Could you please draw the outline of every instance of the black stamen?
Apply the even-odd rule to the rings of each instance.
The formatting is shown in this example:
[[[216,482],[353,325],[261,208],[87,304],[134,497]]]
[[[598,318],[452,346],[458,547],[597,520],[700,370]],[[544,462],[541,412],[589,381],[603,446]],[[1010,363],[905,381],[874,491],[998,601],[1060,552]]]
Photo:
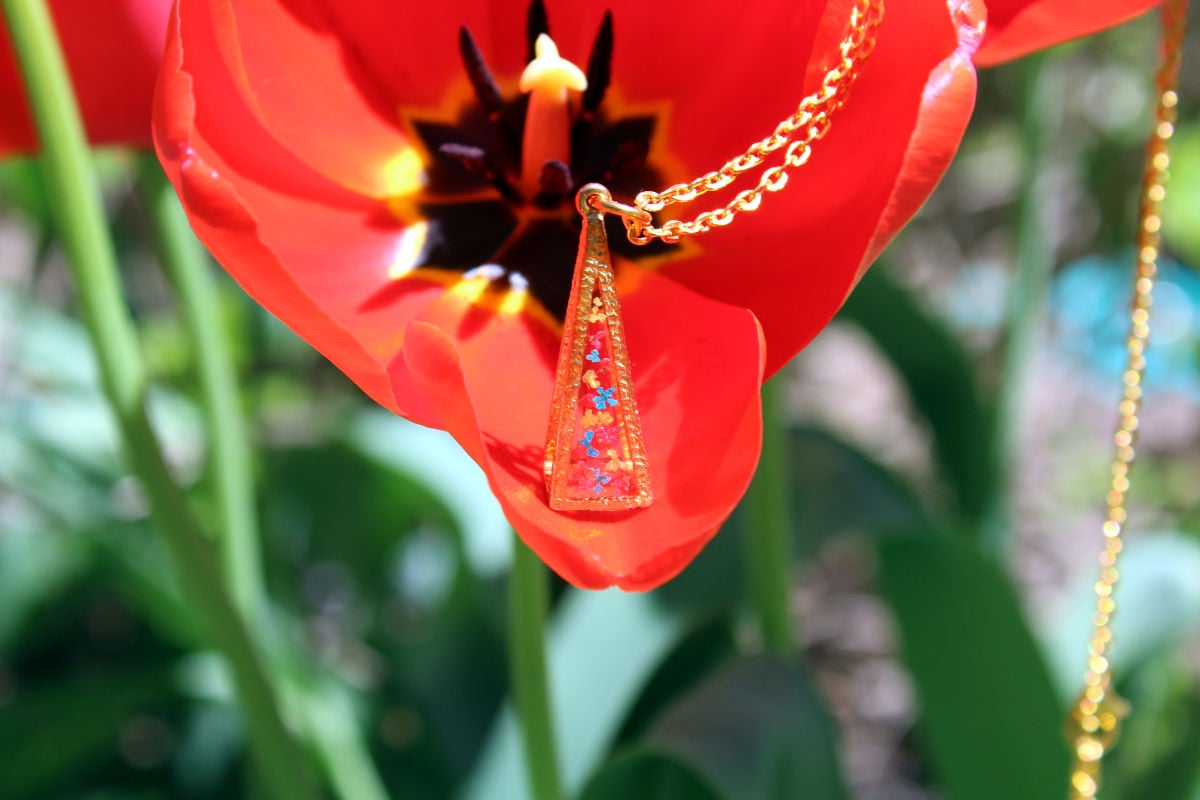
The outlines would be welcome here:
[[[437,147],[437,153],[460,164],[467,170],[493,185],[507,201],[520,205],[524,200],[520,193],[510,182],[502,171],[497,170],[484,149],[471,145],[456,143],[443,143]]]
[[[543,33],[549,35],[550,31],[547,12],[543,0],[532,0],[529,7],[527,18],[527,50],[526,63],[533,61],[536,55],[535,43],[538,37]]]
[[[609,9],[605,14],[594,41],[588,64],[587,77],[588,84],[582,99],[583,109],[587,112],[593,112],[600,106],[611,80],[611,67],[614,44],[613,19],[612,13]]]
[[[540,190],[534,201],[540,207],[554,208],[566,197],[570,194],[572,187],[572,178],[569,166],[557,160],[546,160],[543,165],[539,177]]]
[[[464,26],[460,28],[459,49],[470,81],[481,105],[490,118],[495,119],[499,116],[503,103],[500,91],[470,31]]]

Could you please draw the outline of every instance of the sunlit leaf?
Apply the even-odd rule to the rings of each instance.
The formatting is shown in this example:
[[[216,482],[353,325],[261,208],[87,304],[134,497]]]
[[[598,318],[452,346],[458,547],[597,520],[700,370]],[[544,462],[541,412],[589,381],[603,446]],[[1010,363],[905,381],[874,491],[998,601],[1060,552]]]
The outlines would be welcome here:
[[[1200,269],[1200,129],[1193,125],[1181,127],[1173,139],[1171,158],[1171,180],[1164,210],[1164,235],[1169,246],[1174,247],[1193,268]]]
[[[1064,711],[1008,579],[997,565],[961,540],[934,536],[901,536],[879,540],[878,549],[883,594],[895,614],[900,629],[905,660],[921,700],[920,736],[938,783],[952,800],[1061,800],[1067,788],[1068,759],[1062,728]]]

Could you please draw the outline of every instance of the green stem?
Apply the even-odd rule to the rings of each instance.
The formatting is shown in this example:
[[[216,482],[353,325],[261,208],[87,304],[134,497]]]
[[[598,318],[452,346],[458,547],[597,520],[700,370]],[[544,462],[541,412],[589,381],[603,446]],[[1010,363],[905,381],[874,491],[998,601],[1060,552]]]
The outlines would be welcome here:
[[[146,414],[146,380],[133,328],[120,290],[115,252],[106,225],[99,190],[71,85],[50,16],[43,0],[1,0],[40,137],[51,208],[72,268],[81,309],[96,353],[103,388],[114,413],[132,471],[139,479],[149,501],[152,524],[162,537],[173,560],[183,596],[199,613],[209,642],[227,659],[260,774],[274,796],[287,800],[315,797],[311,776],[280,718],[276,696],[245,626],[224,589],[213,548],[192,515],[185,495],[171,478]]]
[[[1010,492],[1015,463],[1019,455],[1020,411],[1027,384],[1030,363],[1041,337],[1047,293],[1054,264],[1054,254],[1045,234],[1043,188],[1039,180],[1047,164],[1047,148],[1057,124],[1055,117],[1061,102],[1060,87],[1045,67],[1046,55],[1036,54],[1026,58],[1023,64],[1022,151],[1023,167],[1016,222],[1016,270],[1008,300],[1005,350],[1002,371],[996,399],[995,426],[998,490],[993,493],[993,503],[984,521],[982,544],[996,554],[1002,553],[1011,541]]]
[[[788,437],[783,374],[764,384],[762,393],[763,443],[759,466],[745,498],[748,526],[746,540],[748,577],[765,648],[776,655],[791,657],[796,653],[795,635],[789,609],[790,573],[793,561],[788,489],[787,443]]]
[[[517,714],[523,731],[527,766],[534,800],[559,800],[562,796],[560,776],[552,721],[546,668],[545,635],[549,601],[548,574],[537,556],[514,535],[513,563],[509,581],[509,658],[510,682]]]
[[[147,154],[138,158],[139,189],[155,230],[162,265],[176,292],[196,362],[198,380],[206,414],[211,461],[220,521],[218,543],[228,586],[245,620],[261,622],[264,597],[250,452],[237,387],[236,371],[221,315],[218,293],[205,254],[195,238],[172,187],[154,156]]]

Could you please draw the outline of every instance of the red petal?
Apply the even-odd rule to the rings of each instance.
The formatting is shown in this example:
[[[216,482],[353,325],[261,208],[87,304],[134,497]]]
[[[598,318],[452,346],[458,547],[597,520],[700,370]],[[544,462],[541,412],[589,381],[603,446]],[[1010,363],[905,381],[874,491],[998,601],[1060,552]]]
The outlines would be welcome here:
[[[155,79],[161,57],[170,0],[96,0],[86,3],[51,0],[50,5],[90,141],[97,144],[128,144],[147,147],[150,143],[151,106]],[[0,156],[35,151],[36,139],[14,54],[6,31],[0,23]]]
[[[776,371],[827,324],[878,247],[895,233],[933,188],[956,149],[972,108],[974,73],[967,58],[978,41],[976,2],[949,9],[945,0],[908,0],[888,5],[874,50],[827,136],[814,146],[811,161],[793,172],[786,190],[763,199],[762,209],[695,241],[696,257],[663,264],[663,273],[709,296],[750,308],[762,324],[768,344],[767,374]],[[772,27],[716,61],[730,74],[715,82],[710,93],[677,95],[671,108],[672,129],[667,138],[679,159],[695,174],[720,165],[741,146],[770,132],[819,81],[848,19],[847,3],[830,3],[820,18],[806,5],[790,5],[771,19]],[[707,197],[687,208],[688,216],[710,205]],[[667,86],[642,86],[638,89],[671,95]],[[688,78],[708,88],[706,72]]]
[[[947,143],[961,141],[975,101],[976,87],[975,72],[971,65],[972,55],[983,27],[984,7],[975,0],[953,0],[952,13],[960,30],[958,49],[939,64],[930,77],[923,95],[916,125],[909,142],[898,179],[871,243],[856,275],[855,283],[898,232],[917,211],[933,190],[948,167],[956,149]]]
[[[221,79],[224,73],[202,58],[212,50],[201,46],[184,48],[179,11],[173,14],[161,79],[155,125],[160,158],[177,188],[198,236],[245,289],[332,361],[371,396],[385,406],[420,421],[428,414],[423,397],[393,386],[387,372],[401,346],[405,322],[443,290],[440,285],[407,279],[403,291],[392,290],[396,282],[388,275],[404,232],[383,204],[347,192],[317,176],[274,146]],[[204,17],[188,17],[188,43],[199,43],[208,31]],[[249,159],[230,139],[259,148],[259,159]],[[189,69],[207,69],[204,81],[194,89]],[[226,147],[218,148],[206,135],[211,130]],[[246,168],[265,176],[269,184],[246,173]],[[226,152],[242,159],[236,165],[224,157]]]
[[[981,66],[991,66],[1026,55],[1032,52],[1117,25],[1160,4],[1162,0],[988,0],[988,20],[986,33],[974,61]]]
[[[457,80],[464,98],[469,91],[462,79],[464,73],[457,46],[460,25],[470,29],[492,69],[515,91],[516,80],[524,66],[524,32],[526,4],[522,2],[495,3],[484,0],[455,0],[451,2],[397,2],[393,0],[358,0],[351,3],[329,3],[326,12],[355,56],[376,79],[394,104],[418,108],[440,108],[445,101],[447,89]],[[567,12],[551,9],[552,23]]]
[[[330,180],[371,196],[384,197],[396,194],[401,187],[389,167],[408,146],[408,138],[400,128],[396,105],[391,103],[327,19],[322,4],[306,0],[279,3],[274,0],[241,0],[232,4],[190,4],[186,18],[195,25],[197,12],[206,14],[215,34],[214,40],[243,103],[270,135],[300,160]]]
[[[558,349],[557,335],[513,315],[490,315],[473,320],[471,336],[464,336],[460,325],[447,330],[447,324],[472,313],[451,295],[441,300],[422,320],[409,325],[404,356],[415,380],[425,388],[442,416],[439,421],[483,468],[510,521],[527,544],[565,579],[580,587],[599,588],[615,585],[630,591],[654,588],[677,574],[714,534],[745,491],[757,460],[761,435],[759,395],[762,345],[759,329],[748,312],[705,299],[673,283],[626,266],[620,288],[655,501],[649,508],[624,512],[555,512],[548,507],[542,474],[543,452],[553,379],[550,366]]]
[[[176,158],[191,146],[188,139],[197,133],[241,174],[283,193],[339,203],[360,202],[364,200],[316,171],[281,145],[247,103],[243,72],[232,70],[223,55],[230,34],[218,24],[230,25],[228,14],[219,14],[220,4],[199,0],[178,0],[167,34],[167,50],[157,91],[154,123],[156,144],[169,158]]]

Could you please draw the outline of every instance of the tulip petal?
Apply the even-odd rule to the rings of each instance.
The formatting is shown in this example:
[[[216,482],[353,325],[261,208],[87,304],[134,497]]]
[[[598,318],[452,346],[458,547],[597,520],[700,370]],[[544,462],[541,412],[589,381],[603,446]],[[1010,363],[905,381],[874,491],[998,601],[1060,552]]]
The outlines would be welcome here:
[[[1163,0],[989,0],[987,30],[974,61],[978,66],[993,66],[1057,44],[1117,25],[1160,4]]]
[[[957,3],[951,9],[945,0],[912,0],[888,4],[875,49],[825,138],[815,144],[810,162],[794,171],[785,190],[765,197],[761,209],[694,241],[695,257],[664,263],[660,272],[706,295],[750,308],[762,324],[768,342],[767,375],[776,371],[828,323],[875,252],[907,220],[931,190],[955,151],[970,111],[975,77],[967,57],[978,41],[978,3]],[[801,22],[813,29],[820,21],[824,35],[798,33],[799,61],[789,69],[759,70],[759,49],[773,50],[759,42],[748,52],[727,55],[721,62],[741,78],[717,82],[714,92],[687,105],[683,99],[674,100],[669,137],[679,160],[712,168],[724,162],[732,144],[751,141],[772,130],[818,82],[849,18],[846,3],[830,3],[820,18],[807,6],[794,6],[778,20],[783,29]],[[713,204],[700,201],[687,207],[688,216]],[[763,80],[763,75],[778,75],[780,80]]]
[[[322,175],[291,153],[267,130],[249,106],[237,78],[222,55],[221,35],[209,5],[205,0],[179,0],[168,24],[167,46],[157,88],[154,112],[155,144],[166,157],[175,159],[190,146],[189,138],[201,134],[211,152],[215,152],[240,174],[283,193],[344,205],[363,201],[352,192]]]
[[[976,79],[971,57],[983,31],[985,11],[979,0],[959,0],[952,4],[952,14],[960,30],[958,49],[939,64],[931,74],[923,95],[918,116],[895,187],[855,278],[855,284],[896,234],[914,215],[940,181],[956,151],[949,143],[961,141],[975,103]]]
[[[702,298],[653,274],[644,273],[621,282],[626,329],[656,501],[645,509],[617,512],[557,512],[548,507],[542,474],[543,450],[554,376],[545,365],[557,352],[557,336],[534,329],[518,315],[496,315],[477,321],[474,336],[444,329],[444,319],[462,319],[450,295],[408,328],[404,357],[413,379],[424,387],[442,416],[438,421],[484,469],[508,517],[526,543],[566,580],[589,589],[615,585],[630,591],[654,588],[677,574],[716,532],[746,489],[757,461],[761,439],[760,388],[762,343],[758,324],[747,311]],[[516,372],[505,375],[505,365],[516,365]]]
[[[403,324],[444,290],[440,283],[409,278],[401,289],[391,273],[406,232],[381,203],[349,193],[311,173],[278,151],[244,111],[236,142],[261,146],[260,159],[252,159],[226,138],[219,147],[197,128],[206,121],[205,130],[228,138],[224,123],[240,118],[236,100],[220,90],[221,69],[208,71],[203,87],[195,87],[189,70],[211,66],[211,62],[192,63],[209,50],[197,46],[185,61],[178,12],[171,17],[172,33],[163,66],[155,126],[160,159],[176,186],[195,231],[218,260],[247,291],[325,355],[380,404],[420,422],[429,414],[424,398],[393,384],[386,371],[402,345]],[[269,185],[243,171],[245,165],[271,180]],[[225,158],[227,153],[241,158],[237,167]],[[189,31],[205,31],[203,23]]]
[[[307,0],[240,0],[232,5],[189,3],[188,24],[195,24],[198,13],[208,16],[216,45],[247,107],[274,139],[299,159],[330,180],[369,196],[386,197],[420,189],[419,177],[404,159],[410,138],[402,131],[397,107],[344,44],[327,15],[325,5]]]
[[[496,3],[485,0],[456,0],[452,2],[396,2],[392,0],[358,0],[352,3],[329,3],[326,12],[350,50],[379,81],[385,93],[394,103],[416,108],[435,109],[444,105],[451,86],[460,101],[470,96],[463,65],[457,47],[460,27],[466,26],[472,33],[488,63],[507,89],[515,92],[517,80],[525,65],[525,2]]]

